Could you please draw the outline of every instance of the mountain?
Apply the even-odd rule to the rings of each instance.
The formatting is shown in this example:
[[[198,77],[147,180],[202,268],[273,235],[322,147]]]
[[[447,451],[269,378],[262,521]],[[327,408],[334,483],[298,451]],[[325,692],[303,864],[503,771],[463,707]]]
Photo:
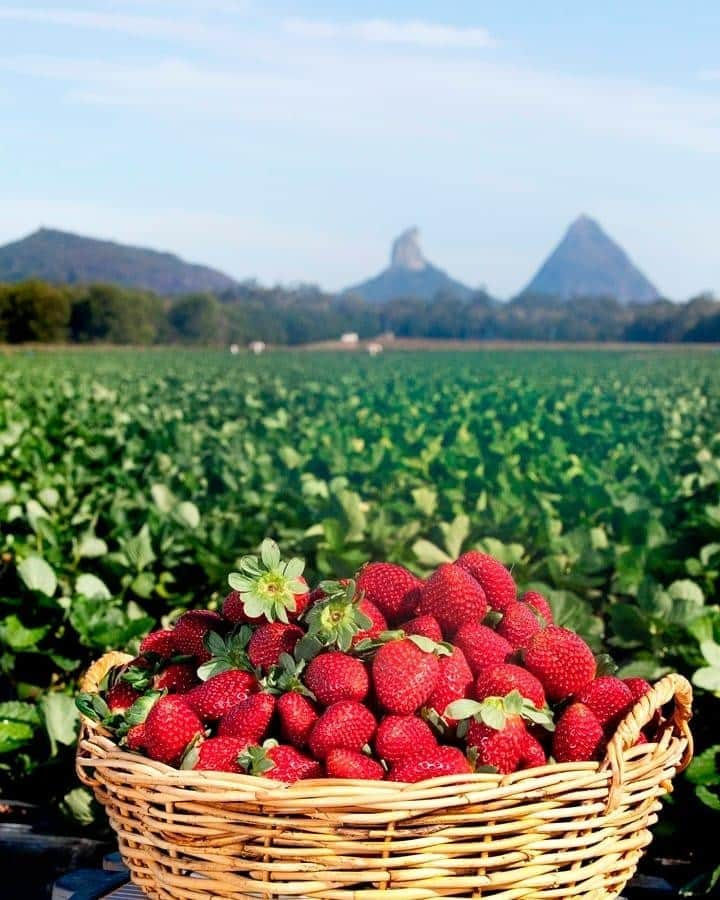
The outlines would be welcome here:
[[[94,282],[106,282],[153,291],[161,295],[170,295],[194,292],[219,292],[233,287],[237,284],[232,278],[210,268],[185,262],[173,254],[85,237],[53,229],[42,228],[23,239],[0,247],[0,282],[13,282],[35,277],[58,283],[72,284]]]
[[[606,234],[597,222],[583,214],[571,224],[563,238],[521,294],[552,295],[568,300],[579,297],[613,297],[622,303],[636,302],[649,303],[659,298],[659,291],[632,262],[623,249]]]
[[[419,243],[419,230],[413,227],[406,230],[393,242],[389,267],[373,278],[346,289],[343,293],[358,295],[367,301],[381,303],[400,297],[413,297],[423,299],[432,299],[439,293],[450,294],[463,299],[468,297],[473,293],[469,287],[453,279],[442,270],[434,266],[425,259]]]

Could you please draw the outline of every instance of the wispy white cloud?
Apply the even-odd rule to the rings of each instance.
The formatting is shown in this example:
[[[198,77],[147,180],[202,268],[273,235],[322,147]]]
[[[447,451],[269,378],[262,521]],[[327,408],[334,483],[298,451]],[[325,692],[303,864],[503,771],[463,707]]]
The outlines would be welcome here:
[[[342,23],[323,22],[297,18],[284,20],[283,25],[286,32],[302,38],[338,40],[347,39],[383,44],[402,44],[416,47],[435,48],[486,48],[494,46],[496,42],[487,29],[479,27],[466,27],[419,21],[394,21],[379,19]]]

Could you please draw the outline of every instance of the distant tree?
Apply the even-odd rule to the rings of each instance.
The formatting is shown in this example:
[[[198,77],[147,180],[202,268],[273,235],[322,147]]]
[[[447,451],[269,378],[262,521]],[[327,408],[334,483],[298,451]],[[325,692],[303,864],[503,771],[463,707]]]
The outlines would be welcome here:
[[[32,280],[3,286],[0,304],[0,315],[2,319],[0,330],[4,335],[4,339],[11,343],[30,342],[61,342],[67,339],[71,305],[71,301],[69,289],[52,285],[38,280]]]
[[[221,310],[217,299],[212,294],[191,294],[181,298],[170,307],[168,316],[171,327],[180,340],[197,343],[213,343],[220,338]]]
[[[164,316],[162,299],[148,292],[126,289],[113,285],[97,284],[79,290],[73,301],[71,320],[71,333],[75,341],[107,341],[120,344],[149,344],[155,340]]]

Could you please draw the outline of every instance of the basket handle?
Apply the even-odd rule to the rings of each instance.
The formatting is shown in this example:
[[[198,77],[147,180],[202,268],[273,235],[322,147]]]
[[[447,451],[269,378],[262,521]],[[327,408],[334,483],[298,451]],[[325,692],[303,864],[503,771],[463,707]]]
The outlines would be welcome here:
[[[692,704],[693,694],[691,685],[685,677],[672,672],[659,680],[650,691],[640,698],[618,725],[614,734],[608,743],[604,765],[610,768],[612,776],[607,807],[607,812],[614,810],[620,802],[625,770],[624,752],[635,745],[643,728],[650,722],[658,711],[670,701],[674,701],[673,710],[664,727],[672,729],[687,742],[677,771],[683,771],[691,761],[693,754],[693,738],[688,724],[692,714]]]
[[[81,691],[92,693],[96,693],[102,680],[112,668],[129,662],[133,657],[128,654],[117,651],[109,651],[93,663],[90,666],[82,676],[79,682],[79,686]]]

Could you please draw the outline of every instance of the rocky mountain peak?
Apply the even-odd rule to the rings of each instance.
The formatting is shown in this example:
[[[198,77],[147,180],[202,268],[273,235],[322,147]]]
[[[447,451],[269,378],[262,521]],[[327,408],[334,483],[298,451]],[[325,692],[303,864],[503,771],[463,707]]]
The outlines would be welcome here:
[[[428,264],[422,252],[419,241],[420,233],[418,227],[411,227],[406,230],[395,239],[392,246],[391,259],[391,268],[402,269],[413,271],[421,271],[426,268]]]

